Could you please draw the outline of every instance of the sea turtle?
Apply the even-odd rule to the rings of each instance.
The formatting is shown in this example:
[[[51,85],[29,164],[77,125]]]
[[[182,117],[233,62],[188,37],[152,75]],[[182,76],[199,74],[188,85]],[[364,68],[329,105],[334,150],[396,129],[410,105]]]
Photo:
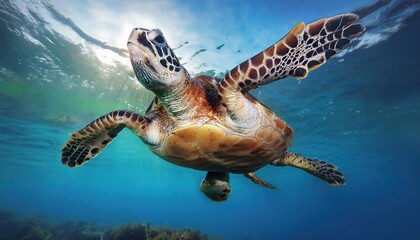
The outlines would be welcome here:
[[[275,186],[257,177],[254,172],[267,165],[297,167],[310,173],[332,185],[345,185],[343,174],[339,172],[335,166],[324,161],[308,158],[288,151],[292,141],[293,130],[282,119],[252,96],[249,91],[270,82],[290,76],[300,79],[305,78],[310,70],[314,70],[364,32],[364,26],[357,22],[358,16],[354,14],[344,14],[328,18],[324,18],[309,24],[299,23],[281,40],[227,72],[223,79],[206,76],[191,77],[186,69],[182,66],[159,29],[134,28],[128,40],[128,46],[131,62],[138,80],[144,87],[152,91],[156,96],[144,115],[125,110],[113,111],[98,118],[79,131],[71,134],[71,138],[62,149],[62,162],[67,166],[76,167],[93,158],[116,137],[119,132],[126,127],[138,136],[154,154],[176,165],[208,172],[199,189],[214,201],[225,201],[232,191],[229,182],[229,173],[242,174],[258,184],[275,189]]]

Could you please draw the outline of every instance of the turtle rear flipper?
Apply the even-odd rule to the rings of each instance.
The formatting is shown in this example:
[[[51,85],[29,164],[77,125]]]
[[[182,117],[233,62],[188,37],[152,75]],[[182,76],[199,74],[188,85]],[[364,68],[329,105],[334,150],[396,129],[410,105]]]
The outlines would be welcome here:
[[[148,118],[132,112],[124,110],[110,112],[93,121],[85,127],[77,132],[70,134],[71,138],[62,148],[62,163],[70,167],[76,167],[93,158],[99,154],[101,150],[105,148],[117,135],[121,130],[127,127],[141,138],[145,137],[147,126],[150,121]]]
[[[352,40],[360,35],[364,32],[365,27],[357,22],[358,16],[354,14],[344,14],[328,18],[324,18],[306,25],[302,22],[298,24],[283,38],[273,45],[237,66],[226,74],[220,85],[222,97],[226,98],[224,101],[230,100],[228,96],[230,91],[240,91],[245,93],[252,89],[270,82],[290,76],[300,79],[305,78],[309,71],[313,70],[325,63],[330,58],[349,44]]]
[[[317,159],[313,159],[307,158],[295,153],[287,152],[283,157],[272,162],[271,164],[275,166],[290,166],[294,167],[299,168],[327,182],[328,184],[336,186],[339,185],[345,185],[344,175],[338,171],[336,166],[332,164]]]

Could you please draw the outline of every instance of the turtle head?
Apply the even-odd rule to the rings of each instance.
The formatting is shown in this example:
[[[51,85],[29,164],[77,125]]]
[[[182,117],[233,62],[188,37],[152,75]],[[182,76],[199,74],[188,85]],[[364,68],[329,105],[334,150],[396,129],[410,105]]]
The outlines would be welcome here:
[[[208,172],[206,176],[202,181],[200,185],[200,190],[210,199],[217,202],[221,202],[227,200],[231,192],[231,188],[229,182],[229,174],[227,173],[212,172]]]
[[[162,32],[158,29],[154,29],[150,30],[141,28],[134,28],[127,42],[131,62],[136,75],[141,84],[151,91],[165,91],[166,89],[170,89],[182,82],[188,74],[187,72],[180,63],[178,59],[168,44]]]

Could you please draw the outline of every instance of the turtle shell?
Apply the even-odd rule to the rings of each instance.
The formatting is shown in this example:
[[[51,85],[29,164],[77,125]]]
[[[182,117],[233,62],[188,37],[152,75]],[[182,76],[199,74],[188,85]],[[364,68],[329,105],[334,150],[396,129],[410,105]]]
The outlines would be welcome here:
[[[240,173],[248,173],[259,169],[284,154],[290,144],[289,137],[283,131],[273,124],[269,124],[261,127],[251,135],[241,135],[227,129],[223,126],[208,124],[202,125],[195,125],[178,128],[167,134],[161,147],[153,150],[156,154],[169,161],[175,164],[199,170],[210,171]]]

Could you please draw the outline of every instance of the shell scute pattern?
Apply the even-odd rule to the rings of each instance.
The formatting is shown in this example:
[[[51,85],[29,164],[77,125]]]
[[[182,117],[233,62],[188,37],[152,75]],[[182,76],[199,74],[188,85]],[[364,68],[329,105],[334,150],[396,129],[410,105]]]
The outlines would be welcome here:
[[[162,146],[154,151],[169,161],[179,165],[187,166],[195,169],[204,170],[213,169],[233,171],[239,172],[244,171],[256,170],[260,165],[254,163],[259,160],[262,166],[275,157],[280,157],[287,149],[290,145],[292,137],[292,130],[286,123],[259,103],[255,103],[262,109],[264,113],[259,121],[261,126],[247,134],[240,134],[214,122],[210,122],[206,124],[189,126],[176,128],[171,132],[165,135]],[[244,170],[248,167],[251,169]],[[198,161],[199,157],[202,160]]]
[[[255,161],[261,161],[263,165],[267,156],[274,156],[274,149],[270,149],[268,145],[260,143],[267,143],[267,136],[271,142],[278,137],[278,132],[267,129],[263,136],[259,139],[253,136],[245,136],[233,133],[219,126],[205,124],[207,125],[185,127],[176,130],[168,134],[163,147],[164,151],[157,150],[161,153],[167,153],[163,157],[174,163],[181,165],[186,165],[194,169],[205,170],[211,168],[222,170],[225,168],[225,170],[242,171],[234,168],[241,166],[244,168],[249,167],[253,167]],[[266,134],[271,132],[271,136]],[[202,161],[198,161],[199,157]]]
[[[178,129],[170,133],[165,142],[165,148],[168,154],[175,157],[180,158],[187,160],[192,160],[198,158],[199,153],[196,149],[198,145],[196,139],[198,127],[187,127],[185,128]]]

